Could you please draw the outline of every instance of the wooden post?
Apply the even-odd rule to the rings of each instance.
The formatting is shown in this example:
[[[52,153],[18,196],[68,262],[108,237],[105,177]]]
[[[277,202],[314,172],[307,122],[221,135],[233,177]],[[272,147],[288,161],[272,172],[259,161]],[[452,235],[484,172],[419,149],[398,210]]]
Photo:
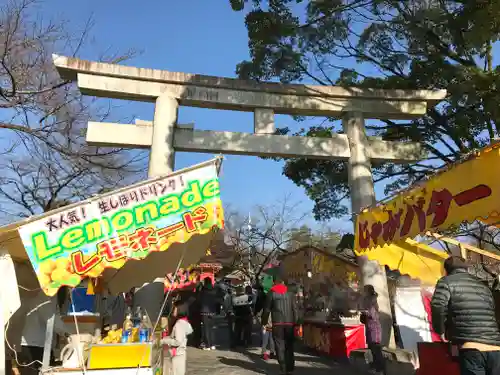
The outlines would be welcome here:
[[[345,113],[342,121],[344,132],[347,136],[349,144],[351,155],[348,161],[348,175],[351,197],[351,204],[353,216],[357,215],[362,209],[374,205],[376,202],[370,159],[368,153],[369,147],[368,140],[366,136],[363,114],[359,112]],[[378,295],[378,300],[382,329],[382,344],[389,347],[395,347],[395,343],[393,331],[392,313],[385,269],[376,262],[368,260],[366,256],[362,256],[357,259],[361,270],[362,282],[363,285],[373,285]]]

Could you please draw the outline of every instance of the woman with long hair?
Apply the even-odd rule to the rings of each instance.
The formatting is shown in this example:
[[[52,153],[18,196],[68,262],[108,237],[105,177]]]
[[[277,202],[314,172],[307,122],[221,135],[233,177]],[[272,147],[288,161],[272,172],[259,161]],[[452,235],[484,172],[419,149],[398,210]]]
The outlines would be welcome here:
[[[379,312],[379,308],[377,300],[378,295],[375,291],[373,285],[365,285],[364,287],[363,308],[361,316],[361,320],[365,325],[365,331],[367,343],[373,357],[372,368],[372,373],[385,374],[385,361],[383,356],[381,340],[381,333],[382,331]]]

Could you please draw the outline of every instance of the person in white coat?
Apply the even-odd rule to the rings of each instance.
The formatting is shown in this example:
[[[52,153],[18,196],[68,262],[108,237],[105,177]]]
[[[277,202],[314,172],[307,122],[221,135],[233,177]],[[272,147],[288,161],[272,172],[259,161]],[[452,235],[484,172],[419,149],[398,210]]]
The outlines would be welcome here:
[[[186,371],[187,352],[186,351],[188,336],[193,333],[193,329],[187,318],[188,313],[186,308],[184,308],[178,301],[174,308],[174,315],[177,319],[173,327],[171,335],[168,336],[162,339],[162,344],[169,346],[169,358],[166,359],[170,361],[169,371],[169,375],[185,375]]]

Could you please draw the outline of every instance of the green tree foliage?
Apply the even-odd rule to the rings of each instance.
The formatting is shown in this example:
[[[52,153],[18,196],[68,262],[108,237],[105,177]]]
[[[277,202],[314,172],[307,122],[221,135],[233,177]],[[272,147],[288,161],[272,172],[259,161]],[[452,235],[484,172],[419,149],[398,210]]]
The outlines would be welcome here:
[[[258,80],[278,79],[282,82],[300,81],[322,85],[339,85],[395,89],[447,89],[449,94],[446,101],[428,111],[425,117],[413,121],[401,122],[387,121],[367,124],[367,131],[388,140],[421,141],[429,153],[427,160],[411,165],[374,165],[374,181],[386,183],[386,193],[390,193],[424,178],[441,165],[455,161],[472,150],[488,144],[498,136],[500,123],[499,68],[493,59],[500,30],[500,2],[484,0],[455,1],[439,0],[271,0],[265,1],[231,0],[233,10],[247,12],[245,20],[249,38],[250,60],[239,63],[236,70],[240,78]],[[305,159],[286,160],[284,174],[299,186],[303,187],[315,203],[314,214],[317,219],[328,219],[348,212],[343,203],[348,194],[346,167],[343,162]],[[341,130],[333,118],[325,125],[313,127],[295,134],[326,137]],[[280,129],[281,134],[290,133],[289,129]]]

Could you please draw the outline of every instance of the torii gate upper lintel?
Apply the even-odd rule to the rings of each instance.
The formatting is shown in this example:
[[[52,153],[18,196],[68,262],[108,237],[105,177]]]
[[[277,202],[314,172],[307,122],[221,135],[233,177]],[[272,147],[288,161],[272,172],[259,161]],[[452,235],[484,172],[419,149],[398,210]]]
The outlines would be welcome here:
[[[251,81],[232,78],[203,75],[144,68],[140,68],[114,64],[84,60],[72,57],[61,56],[53,54],[53,60],[61,78],[76,82],[78,73],[155,82],[235,90],[252,91],[279,94],[287,94],[301,96],[349,97],[355,96],[367,99],[398,100],[421,101],[439,103],[446,95],[446,90],[387,90],[351,87],[293,84],[285,84],[273,82],[260,83]]]
[[[425,114],[429,106],[435,105],[447,96],[446,90],[392,90],[270,83],[258,83],[236,79],[140,68],[81,60],[76,58],[54,55],[53,60],[62,78],[77,82],[82,94],[111,98],[155,102],[154,122],[144,122],[133,124],[116,124],[89,122],[87,140],[90,144],[126,147],[151,148],[149,171],[151,177],[167,174],[173,170],[175,150],[183,151],[268,156],[300,157],[347,160],[348,167],[352,212],[356,214],[376,202],[370,161],[407,163],[421,160],[425,155],[419,143],[390,142],[366,136],[364,119],[415,119]],[[254,133],[202,131],[177,125],[178,105],[254,112]],[[315,138],[274,135],[274,114],[295,114],[307,116],[329,116],[342,117],[344,134],[338,134],[330,138]],[[385,270],[364,259],[361,263],[364,284],[373,284],[379,294],[379,304],[385,332],[391,332],[392,322]],[[384,345],[388,344],[390,340],[384,336]]]
[[[273,83],[258,83],[236,79],[132,67],[84,60],[71,57],[53,55],[54,64],[63,78],[76,81],[83,94],[113,98],[157,102],[155,118],[166,117],[160,122],[155,120],[152,126],[89,123],[87,140],[90,144],[129,147],[150,147],[154,155],[160,147],[163,158],[160,166],[151,160],[150,171],[153,175],[169,173],[173,168],[173,156],[164,156],[177,150],[196,152],[213,152],[269,156],[350,159],[352,151],[346,127],[345,132],[328,139],[300,137],[275,136],[274,113],[351,117],[355,114],[361,121],[344,121],[350,126],[361,126],[364,135],[364,118],[411,119],[425,114],[428,103],[432,105],[445,97],[446,90],[388,90]],[[221,132],[175,129],[178,105],[249,111],[254,111],[254,133]],[[363,141],[367,160],[405,163],[422,159],[424,154],[419,144],[383,141],[378,138],[369,138]],[[163,129],[160,142],[152,133],[158,134],[160,125]],[[169,110],[159,107],[173,107]]]

